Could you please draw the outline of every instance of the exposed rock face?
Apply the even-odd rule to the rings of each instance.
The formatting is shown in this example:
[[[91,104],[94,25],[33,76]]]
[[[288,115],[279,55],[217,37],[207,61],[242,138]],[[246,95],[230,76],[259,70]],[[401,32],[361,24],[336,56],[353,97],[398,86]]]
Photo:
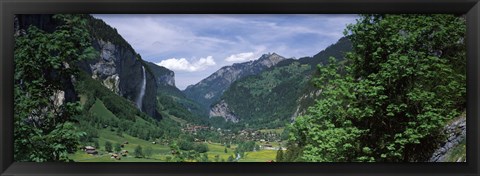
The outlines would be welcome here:
[[[134,103],[141,91],[142,82],[143,78],[142,63],[141,59],[136,53],[129,45],[113,28],[103,23],[102,28],[109,30],[108,33],[121,39],[116,41],[117,43],[111,42],[109,38],[103,39],[93,36],[92,45],[99,53],[99,57],[91,60],[80,62],[77,66],[91,75],[94,79],[98,80],[106,87],[117,94],[129,100]],[[16,15],[15,23],[17,32],[18,33],[32,25],[51,33],[59,24],[53,19],[52,15]],[[146,81],[145,97],[142,102],[142,111],[155,118],[161,118],[156,111],[156,89],[155,79],[152,73],[146,72]],[[73,86],[70,82],[65,91],[66,100],[71,99],[70,96],[76,96]],[[89,20],[98,20],[96,19],[85,17]],[[91,26],[94,28],[99,26]]]
[[[102,40],[97,40],[97,45],[96,49],[100,52],[100,59],[97,60],[97,62],[93,62],[89,64],[90,69],[92,76],[92,78],[98,80],[102,81],[103,85],[109,89],[117,94],[121,93],[119,87],[120,83],[120,78],[117,72],[116,68],[117,66],[115,60],[118,64],[118,55],[116,47],[110,42],[106,42]]]
[[[185,95],[189,98],[199,103],[206,108],[209,108],[212,103],[218,100],[225,90],[227,90],[233,82],[246,76],[258,74],[264,70],[271,67],[275,65],[281,61],[285,60],[285,58],[275,53],[262,55],[258,60],[241,63],[237,63],[230,66],[223,67],[208,77],[204,79],[198,83],[194,85],[188,86],[184,91]]]
[[[444,131],[447,136],[447,140],[443,143],[440,146],[433,154],[431,158],[430,157],[429,162],[445,162],[447,155],[447,153],[461,142],[466,136],[466,117],[462,117],[448,125],[444,128]],[[457,161],[460,162],[465,162],[465,160],[460,160],[462,161]]]
[[[143,76],[142,63],[134,51],[127,48],[124,48],[114,44],[109,41],[104,41],[100,39],[95,39],[93,42],[93,46],[100,54],[99,58],[91,60],[84,61],[82,68],[86,71],[91,74],[92,78],[101,81],[104,86],[119,95],[124,97],[134,103],[136,102],[142,90],[143,80]],[[145,94],[140,106],[142,111],[153,117],[159,118],[156,113],[155,106],[156,108],[156,87],[155,78],[150,72],[146,72],[146,83]]]
[[[227,121],[231,121],[235,123],[239,122],[238,121],[238,119],[232,111],[228,108],[228,104],[224,101],[223,100],[221,101],[211,108],[210,113],[209,112],[210,117],[214,117],[219,116],[217,117],[222,117]]]
[[[166,86],[166,85],[175,87],[175,78],[174,80],[175,75],[174,72],[166,68],[155,64],[150,62],[146,62],[147,66],[148,65],[155,76],[156,78],[157,85],[162,86]]]

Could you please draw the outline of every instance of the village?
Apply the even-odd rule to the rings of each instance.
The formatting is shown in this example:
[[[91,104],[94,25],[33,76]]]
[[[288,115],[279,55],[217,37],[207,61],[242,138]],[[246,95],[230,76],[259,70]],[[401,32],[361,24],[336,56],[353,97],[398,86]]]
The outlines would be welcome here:
[[[262,132],[261,130],[257,130],[245,129],[235,132],[229,129],[216,128],[212,127],[203,126],[199,125],[185,124],[181,131],[193,135],[195,138],[195,142],[204,142],[213,143],[211,142],[221,143],[225,145],[230,144],[241,141],[253,141],[258,143],[260,149],[269,150],[280,150],[278,149],[286,150],[286,148],[279,145],[282,142],[281,137],[281,133],[270,131]],[[208,134],[215,133],[221,138],[209,138]]]

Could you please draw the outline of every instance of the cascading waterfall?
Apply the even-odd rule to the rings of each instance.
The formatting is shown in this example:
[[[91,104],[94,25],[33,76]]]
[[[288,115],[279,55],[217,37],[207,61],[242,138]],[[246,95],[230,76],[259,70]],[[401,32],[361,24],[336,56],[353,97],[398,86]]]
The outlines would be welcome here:
[[[143,78],[141,90],[139,96],[137,97],[136,104],[138,109],[142,110],[142,102],[144,97],[146,85],[146,76],[144,67],[142,65],[143,77]]]

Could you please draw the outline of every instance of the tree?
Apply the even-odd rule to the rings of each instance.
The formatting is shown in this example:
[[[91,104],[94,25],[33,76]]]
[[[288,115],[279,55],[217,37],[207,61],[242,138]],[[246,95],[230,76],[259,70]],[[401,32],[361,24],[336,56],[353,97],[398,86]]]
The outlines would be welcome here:
[[[349,25],[345,32],[353,44],[353,52],[346,54],[346,61],[341,64],[332,59],[329,65],[319,67],[320,75],[314,81],[318,88],[322,90],[321,98],[308,110],[307,114],[296,119],[290,128],[292,136],[290,140],[298,144],[301,151],[301,159],[307,161],[388,161],[393,162],[426,161],[436,147],[441,136],[440,132],[447,121],[459,115],[466,108],[466,83],[465,18],[453,15],[362,15],[356,24]]]
[[[228,153],[228,151],[226,147],[224,150],[224,153]]]
[[[276,161],[278,162],[282,162],[283,160],[283,152],[281,148],[277,151],[276,157]]]
[[[58,98],[66,91],[68,85],[72,85],[71,76],[77,76],[77,68],[69,65],[81,60],[95,57],[95,53],[90,41],[89,34],[86,27],[86,21],[77,15],[68,15],[60,14],[52,16],[54,20],[60,23],[53,32],[48,33],[31,25],[25,32],[15,36],[14,64],[15,68],[14,79],[14,102],[15,106],[14,121],[14,161],[33,161],[37,162],[56,161],[69,161],[67,154],[75,151],[80,139],[85,133],[78,131],[72,123],[72,118],[80,114],[81,107],[78,101],[71,101],[59,102]]]
[[[149,146],[145,149],[144,153],[145,157],[150,158],[153,154],[153,150],[151,146]]]
[[[199,143],[201,144],[195,144],[194,147],[195,151],[199,153],[204,153],[208,151],[209,150],[207,145],[203,143]]]
[[[105,144],[105,151],[110,152],[112,151],[112,143],[108,141],[106,141]]]
[[[96,149],[100,149],[100,143],[99,145],[98,140],[95,140],[94,142],[94,146]]]
[[[120,152],[122,149],[121,144],[120,143],[116,143],[115,146],[115,150],[116,152]]]
[[[135,146],[134,152],[134,156],[137,158],[143,158],[144,156],[143,150],[141,146],[139,144],[136,148]]]

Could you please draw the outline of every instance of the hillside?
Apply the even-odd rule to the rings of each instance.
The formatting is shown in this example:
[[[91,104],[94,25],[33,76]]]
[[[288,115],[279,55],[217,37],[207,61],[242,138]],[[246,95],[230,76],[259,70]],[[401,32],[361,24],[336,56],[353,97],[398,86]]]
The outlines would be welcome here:
[[[271,128],[284,126],[290,119],[300,108],[304,109],[313,103],[318,94],[309,92],[319,90],[314,87],[310,81],[313,75],[317,73],[317,64],[327,63],[326,62],[330,56],[337,57],[342,61],[344,52],[350,51],[351,45],[347,39],[343,38],[336,43],[328,47],[313,57],[306,57],[298,60],[290,59],[285,60],[270,68],[256,75],[248,76],[238,80],[232,84],[222,96],[220,100],[214,104],[210,110],[210,117],[219,116],[233,122],[242,122],[237,125],[244,125],[249,124],[249,127],[258,128]]]
[[[215,102],[219,99],[224,92],[229,88],[231,84],[237,80],[250,75],[254,75],[259,73],[266,69],[271,67],[284,60],[285,58],[275,53],[271,53],[262,55],[258,60],[241,63],[238,63],[228,66],[223,67],[198,83],[194,85],[189,86],[183,91],[188,98],[197,102],[207,109]]]

